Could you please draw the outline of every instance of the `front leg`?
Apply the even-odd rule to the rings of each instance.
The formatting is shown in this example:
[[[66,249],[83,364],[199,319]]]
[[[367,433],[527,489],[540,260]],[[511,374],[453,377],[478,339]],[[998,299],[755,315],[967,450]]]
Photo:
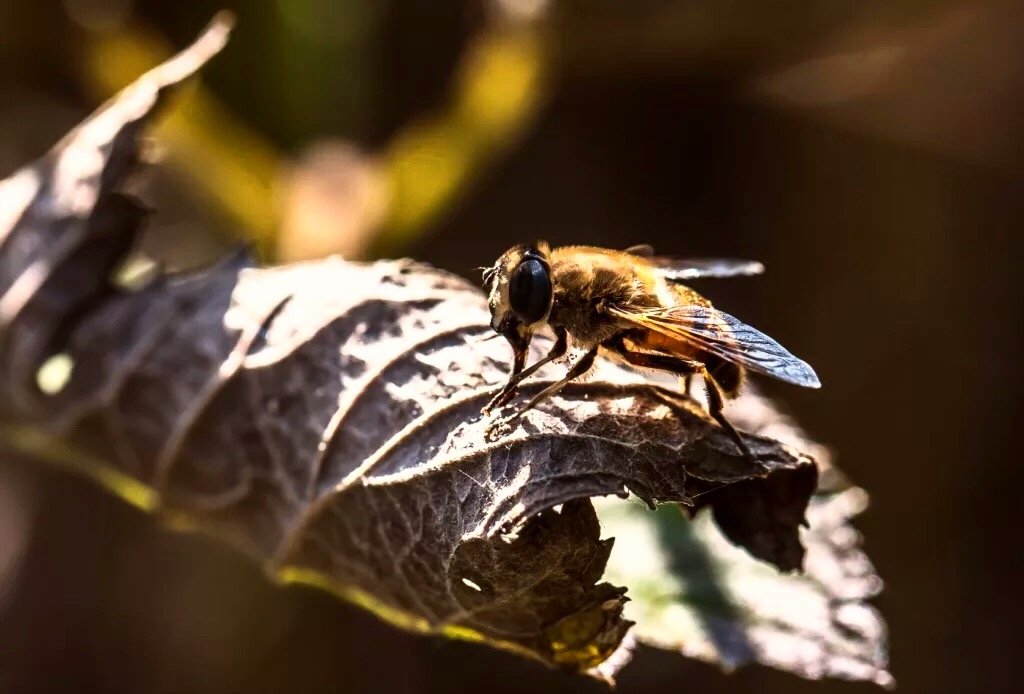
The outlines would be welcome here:
[[[556,394],[568,384],[581,376],[591,369],[597,356],[598,348],[595,346],[587,352],[573,365],[562,379],[546,387],[532,398],[522,407],[507,417],[496,420],[488,427],[488,434],[513,422],[525,413],[550,397]]]
[[[566,353],[568,345],[568,339],[566,330],[559,327],[556,331],[556,340],[548,354],[529,367],[523,370],[527,352],[525,348],[521,350],[515,350],[513,365],[513,369],[507,381],[500,391],[481,409],[484,414],[489,414],[494,408],[499,407],[506,403],[512,398],[519,383],[533,374],[543,366],[561,357]]]

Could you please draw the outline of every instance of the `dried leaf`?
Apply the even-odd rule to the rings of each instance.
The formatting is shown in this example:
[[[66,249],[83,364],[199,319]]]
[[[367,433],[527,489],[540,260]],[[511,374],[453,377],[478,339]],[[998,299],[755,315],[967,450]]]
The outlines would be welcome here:
[[[406,260],[359,265],[335,259],[261,270],[243,253],[195,274],[156,277],[140,290],[117,289],[111,279],[137,236],[143,208],[124,189],[138,158],[137,133],[165,88],[194,70],[223,42],[224,26],[217,23],[190,51],[150,73],[74,131],[40,162],[0,185],[0,209],[10,211],[0,228],[0,411],[9,443],[79,465],[132,502],[158,511],[172,524],[220,536],[258,559],[273,577],[323,586],[406,628],[487,642],[549,663],[608,676],[624,659],[610,659],[631,625],[622,615],[625,589],[600,581],[613,543],[604,539],[589,497],[632,493],[649,505],[673,501],[694,512],[707,506],[728,539],[785,571],[800,567],[804,554],[798,530],[819,475],[810,456],[765,436],[748,438],[758,463],[748,462],[698,407],[619,367],[602,363],[592,380],[568,388],[497,441],[487,441],[480,409],[508,373],[507,345],[489,339],[488,315],[480,290],[457,277]],[[529,394],[560,373],[552,367],[524,390]],[[71,365],[57,378],[53,364]]]

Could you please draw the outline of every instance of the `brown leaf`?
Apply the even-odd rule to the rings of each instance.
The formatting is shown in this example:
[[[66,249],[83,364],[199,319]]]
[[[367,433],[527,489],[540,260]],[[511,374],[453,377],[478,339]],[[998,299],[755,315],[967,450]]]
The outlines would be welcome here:
[[[732,546],[707,515],[691,523],[665,507],[652,514],[639,505],[603,500],[597,505],[603,528],[629,543],[618,543],[611,555],[606,577],[631,586],[625,616],[637,622],[633,634],[639,641],[731,668],[755,661],[813,679],[829,677],[872,681],[883,686],[893,686],[893,678],[887,671],[887,642],[885,620],[868,602],[882,589],[881,581],[860,546],[860,536],[850,525],[850,521],[868,505],[864,490],[849,486],[828,463],[828,453],[807,441],[802,433],[765,399],[748,392],[730,410],[731,418],[745,430],[773,436],[799,449],[814,451],[825,468],[822,483],[808,507],[808,529],[802,536],[808,550],[802,574],[781,574]]]
[[[166,87],[196,69],[223,41],[224,26],[218,23],[198,44],[131,87],[71,134],[40,162],[0,185],[0,209],[17,210],[0,230],[0,398],[8,427],[48,432],[49,440],[90,459],[84,466],[130,500],[159,500],[159,512],[174,524],[217,535],[254,556],[281,580],[310,582],[335,592],[406,628],[484,642],[582,672],[597,667],[617,649],[630,625],[622,616],[625,589],[600,582],[613,541],[603,539],[589,497],[632,493],[649,505],[676,501],[692,511],[707,507],[729,539],[784,570],[798,569],[805,554],[797,531],[818,477],[811,457],[767,437],[748,438],[758,463],[747,461],[700,408],[616,365],[601,363],[592,380],[569,387],[496,441],[486,440],[480,409],[508,373],[508,346],[489,337],[489,316],[479,289],[452,275],[407,260],[362,264],[333,259],[260,270],[242,253],[196,274],[160,277],[133,292],[114,288],[110,278],[137,236],[142,209],[123,187],[138,158],[137,132]],[[73,363],[69,374],[40,390],[36,372],[59,354]],[[549,367],[523,391],[527,396],[561,372]]]

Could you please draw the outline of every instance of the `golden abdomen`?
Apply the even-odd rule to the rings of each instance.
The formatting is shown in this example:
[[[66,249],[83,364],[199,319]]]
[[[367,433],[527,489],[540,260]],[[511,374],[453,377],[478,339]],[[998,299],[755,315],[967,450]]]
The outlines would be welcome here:
[[[692,343],[648,330],[631,330],[625,337],[627,344],[631,343],[637,350],[646,351],[661,352],[691,359],[697,359],[700,352]]]

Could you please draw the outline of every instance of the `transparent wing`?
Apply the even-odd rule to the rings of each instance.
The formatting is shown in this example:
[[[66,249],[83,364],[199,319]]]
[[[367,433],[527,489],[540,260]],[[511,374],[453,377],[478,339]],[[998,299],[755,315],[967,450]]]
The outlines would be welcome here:
[[[764,265],[756,261],[727,258],[717,258],[697,259],[662,257],[652,257],[647,260],[662,277],[670,281],[679,282],[700,278],[725,278],[739,276],[748,276],[762,274],[765,270]]]
[[[623,252],[646,259],[647,263],[655,268],[660,275],[669,281],[678,282],[699,278],[722,278],[762,274],[766,268],[760,262],[748,260],[728,258],[678,258],[666,256],[656,256],[653,246],[647,244],[639,244],[626,248]]]
[[[697,306],[662,308],[610,308],[613,314],[642,327],[690,342],[705,351],[753,371],[797,385],[812,388],[820,387],[820,381],[811,366],[792,354],[769,336],[728,314],[709,307]]]

